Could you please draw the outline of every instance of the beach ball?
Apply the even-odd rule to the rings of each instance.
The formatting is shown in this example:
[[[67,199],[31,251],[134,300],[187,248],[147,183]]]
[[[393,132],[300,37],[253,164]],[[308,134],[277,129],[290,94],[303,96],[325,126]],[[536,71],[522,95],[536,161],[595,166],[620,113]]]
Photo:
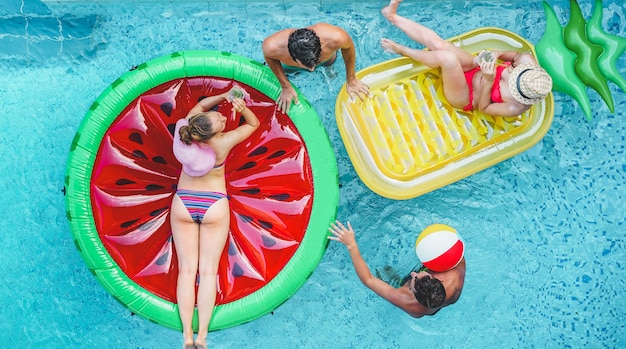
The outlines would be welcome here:
[[[441,224],[434,224],[425,228],[418,236],[415,247],[417,256],[421,263],[427,268],[436,272],[441,272],[449,270],[455,267],[462,259],[464,255],[464,244],[455,229],[447,225]]]

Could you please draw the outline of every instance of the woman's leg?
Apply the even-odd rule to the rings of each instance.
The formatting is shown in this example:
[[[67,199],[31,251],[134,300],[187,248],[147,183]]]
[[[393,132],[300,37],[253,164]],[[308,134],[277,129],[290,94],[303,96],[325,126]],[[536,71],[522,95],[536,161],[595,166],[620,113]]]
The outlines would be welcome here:
[[[397,14],[397,8],[402,0],[391,0],[390,4],[382,10],[382,14],[395,26],[404,32],[411,39],[422,44],[432,51],[443,50],[453,53],[458,59],[461,65],[465,71],[474,68],[473,62],[473,56],[469,53],[457,47],[451,43],[443,39],[431,29]]]
[[[400,29],[409,37],[425,46],[428,50],[413,49],[396,43],[388,39],[381,39],[381,45],[384,49],[413,59],[431,68],[440,68],[444,94],[452,106],[459,108],[465,107],[470,101],[469,90],[463,73],[476,67],[473,62],[473,55],[444,40],[432,30],[397,14],[397,8],[402,0],[391,0],[388,6],[382,9],[382,13],[392,24]]]
[[[440,68],[444,93],[445,97],[451,105],[457,108],[464,108],[469,102],[469,88],[466,82],[463,68],[456,55],[447,50],[440,50],[432,51],[408,48],[391,40],[382,38],[381,45],[385,50],[393,52],[412,59],[421,63],[431,68]]]
[[[192,322],[196,300],[195,293],[195,288],[198,265],[199,252],[199,225],[192,220],[187,210],[178,196],[174,195],[170,212],[170,219],[172,231],[178,262],[178,274],[176,296],[179,314],[183,328],[183,348],[189,348],[193,347],[193,333]]]
[[[200,284],[198,290],[198,305],[199,325],[198,334],[195,343],[198,348],[206,348],[206,340],[209,326],[215,304],[217,284],[217,274],[219,262],[228,237],[230,222],[230,210],[228,200],[224,198],[217,201],[208,209],[206,213],[200,228],[200,255],[199,264]]]

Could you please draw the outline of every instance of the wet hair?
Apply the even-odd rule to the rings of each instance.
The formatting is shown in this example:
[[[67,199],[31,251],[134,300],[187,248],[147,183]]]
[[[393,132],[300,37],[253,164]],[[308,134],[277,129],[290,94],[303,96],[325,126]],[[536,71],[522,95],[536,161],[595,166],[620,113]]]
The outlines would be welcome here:
[[[293,59],[298,61],[308,68],[313,68],[320,62],[322,50],[319,37],[315,33],[314,31],[306,28],[302,28],[296,30],[289,35],[288,42],[288,50],[290,55]]]
[[[446,297],[445,289],[440,280],[427,276],[423,276],[423,277],[415,279],[414,286],[414,295],[419,303],[429,308],[439,308],[444,304]]]
[[[215,135],[211,121],[208,117],[209,113],[207,112],[203,112],[197,114],[190,117],[188,126],[184,126],[180,127],[179,132],[180,137],[182,142],[189,145],[194,141],[200,142],[204,142],[206,141]]]

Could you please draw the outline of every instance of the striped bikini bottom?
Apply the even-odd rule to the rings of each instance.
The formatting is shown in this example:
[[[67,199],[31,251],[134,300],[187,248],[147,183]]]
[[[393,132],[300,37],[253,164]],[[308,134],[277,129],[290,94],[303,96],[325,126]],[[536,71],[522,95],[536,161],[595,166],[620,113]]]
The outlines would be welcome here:
[[[227,194],[211,191],[201,191],[182,189],[177,189],[176,193],[182,201],[192,218],[197,223],[201,223],[208,209],[217,201],[224,198],[228,198]]]

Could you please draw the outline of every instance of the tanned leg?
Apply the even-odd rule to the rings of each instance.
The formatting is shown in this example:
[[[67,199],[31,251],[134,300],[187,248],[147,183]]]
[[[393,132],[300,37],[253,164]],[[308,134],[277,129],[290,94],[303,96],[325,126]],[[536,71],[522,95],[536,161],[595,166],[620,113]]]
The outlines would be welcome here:
[[[199,226],[197,223],[193,222],[181,200],[175,194],[172,204],[170,220],[177,257],[179,270],[178,275],[176,296],[179,314],[183,328],[183,348],[193,348],[194,344],[192,322],[195,305],[195,286],[198,266]]]
[[[207,348],[207,341],[208,330],[216,300],[217,280],[217,274],[219,262],[228,237],[228,233],[230,225],[230,211],[227,199],[221,199],[216,202],[208,209],[200,229],[200,259],[199,264],[200,284],[198,290],[198,310],[199,322],[198,335],[195,341],[196,348]]]

